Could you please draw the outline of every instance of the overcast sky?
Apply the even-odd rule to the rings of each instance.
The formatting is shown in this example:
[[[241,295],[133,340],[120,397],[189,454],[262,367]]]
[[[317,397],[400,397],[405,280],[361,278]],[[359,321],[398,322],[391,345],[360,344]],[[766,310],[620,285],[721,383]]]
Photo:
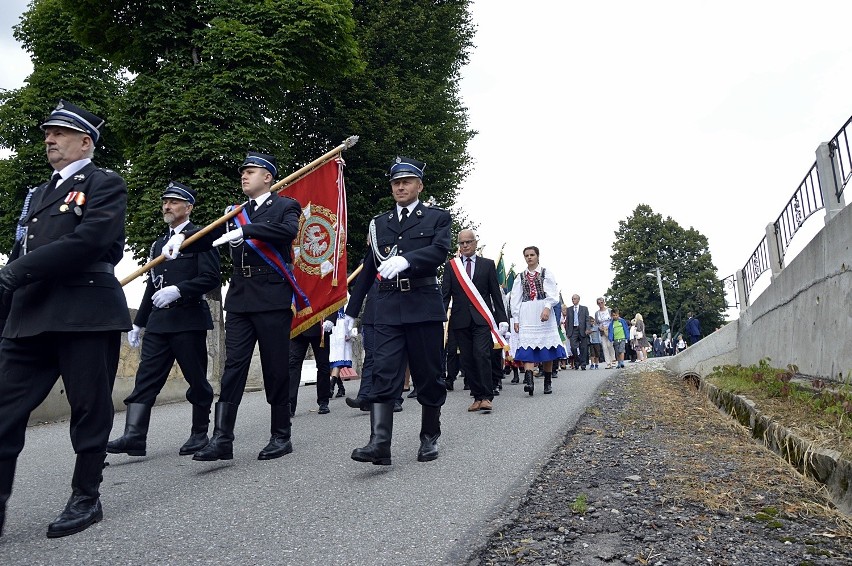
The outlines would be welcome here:
[[[775,220],[814,161],[817,145],[830,139],[852,114],[852,33],[852,1],[645,1],[578,2],[563,0],[482,0],[474,2],[472,15],[477,31],[470,64],[464,68],[461,90],[472,128],[479,132],[469,146],[474,169],[461,191],[459,203],[480,226],[479,235],[487,256],[495,259],[504,241],[507,262],[523,267],[522,247],[536,244],[541,250],[541,263],[556,275],[566,300],[575,291],[590,308],[612,281],[610,257],[618,220],[627,218],[639,202],[708,237],[712,258],[722,278],[742,267],[764,234],[766,224]],[[11,29],[27,5],[24,0],[6,0],[0,19],[0,88],[18,88],[31,70],[29,59],[12,38]],[[815,217],[792,244],[794,253],[823,220]]]

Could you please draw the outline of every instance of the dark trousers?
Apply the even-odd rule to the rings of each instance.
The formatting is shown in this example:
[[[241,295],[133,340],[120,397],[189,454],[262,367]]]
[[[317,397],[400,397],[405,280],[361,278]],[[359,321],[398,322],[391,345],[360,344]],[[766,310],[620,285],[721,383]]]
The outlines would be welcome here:
[[[373,358],[375,333],[373,324],[362,324],[361,329],[362,342],[364,355],[359,390],[357,398],[362,399],[370,399],[372,388]]]
[[[453,328],[459,346],[461,365],[465,375],[466,381],[475,400],[493,400],[491,353],[493,342],[489,326],[471,323],[468,327],[457,327]]]
[[[458,344],[454,329],[448,327],[447,336],[446,351],[444,359],[445,363],[445,376],[448,381],[455,381],[459,373],[461,367],[460,362],[460,357],[458,351]]]
[[[492,387],[493,389],[497,389],[500,385],[504,375],[503,370],[504,367],[503,352],[500,348],[496,349],[492,347],[491,352],[491,365]]]
[[[70,438],[75,453],[105,453],[114,415],[112,392],[119,359],[121,331],[97,332],[47,332],[34,337],[7,339],[0,341],[0,460],[15,459],[24,447],[26,424],[31,413],[47,397],[56,381],[61,375],[71,409]]]
[[[300,383],[303,363],[306,356],[308,347],[312,348],[317,370],[317,381],[316,388],[318,405],[328,404],[331,392],[328,336],[326,336],[321,347],[322,336],[307,336],[300,334],[290,340],[289,365],[289,399],[291,411],[295,411]]]
[[[289,403],[289,336],[292,317],[292,311],[288,309],[248,313],[227,313],[225,332],[226,362],[221,382],[220,402],[240,403],[244,390],[255,345],[259,346],[265,392],[268,403],[273,406],[282,406]]]
[[[581,334],[578,327],[570,326],[569,333],[570,346],[573,354],[576,356],[575,361],[575,365],[583,366],[588,365],[588,345],[589,341],[588,336],[582,335]]]
[[[368,400],[375,403],[392,403],[401,396],[404,383],[406,368],[410,366],[411,376],[417,392],[417,401],[422,405],[440,408],[444,403],[447,391],[443,381],[441,358],[443,351],[443,323],[439,321],[430,321],[409,324],[397,325],[375,324],[375,346],[373,352],[372,390]]]
[[[142,342],[140,363],[136,375],[134,388],[130,395],[124,400],[124,404],[137,403],[151,407],[165,384],[175,361],[177,362],[189,387],[186,393],[186,398],[191,404],[204,408],[210,408],[214,395],[213,390],[207,379],[207,369],[208,363],[206,339],[207,330],[197,330],[172,333],[154,333],[146,332]]]

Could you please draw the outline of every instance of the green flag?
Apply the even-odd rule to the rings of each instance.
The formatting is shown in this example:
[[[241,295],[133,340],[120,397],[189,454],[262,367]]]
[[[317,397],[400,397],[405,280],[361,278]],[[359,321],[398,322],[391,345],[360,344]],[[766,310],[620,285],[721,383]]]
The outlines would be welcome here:
[[[511,292],[516,276],[514,268],[514,264],[512,264],[508,273],[506,281],[506,293]]]

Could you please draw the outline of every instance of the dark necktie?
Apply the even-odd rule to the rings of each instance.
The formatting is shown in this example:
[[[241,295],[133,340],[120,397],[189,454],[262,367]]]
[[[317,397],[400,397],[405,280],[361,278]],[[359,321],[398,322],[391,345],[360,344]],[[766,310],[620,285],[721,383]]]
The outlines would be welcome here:
[[[466,264],[466,272],[469,278],[472,278],[472,260],[470,257],[466,257],[468,258],[465,258]]]
[[[49,182],[39,196],[38,205],[45,200],[56,187],[58,182],[62,178],[59,172],[55,172],[52,176]]]
[[[401,211],[400,225],[404,225],[407,218],[408,218],[409,212],[407,208],[403,208]]]
[[[174,230],[170,230],[169,233],[167,240],[167,241],[171,239],[175,234]]]

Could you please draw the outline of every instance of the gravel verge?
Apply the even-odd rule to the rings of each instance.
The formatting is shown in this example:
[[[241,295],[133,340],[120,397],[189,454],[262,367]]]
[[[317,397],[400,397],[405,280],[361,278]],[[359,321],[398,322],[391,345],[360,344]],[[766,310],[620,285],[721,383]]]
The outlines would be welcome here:
[[[748,432],[722,413],[697,392],[664,370],[659,360],[629,365],[604,386],[599,397],[542,467],[526,495],[494,521],[492,534],[467,562],[472,565],[549,564],[557,565],[638,564],[743,564],[825,565],[852,564],[852,521],[835,510],[819,485],[804,477],[776,455],[750,439]]]

